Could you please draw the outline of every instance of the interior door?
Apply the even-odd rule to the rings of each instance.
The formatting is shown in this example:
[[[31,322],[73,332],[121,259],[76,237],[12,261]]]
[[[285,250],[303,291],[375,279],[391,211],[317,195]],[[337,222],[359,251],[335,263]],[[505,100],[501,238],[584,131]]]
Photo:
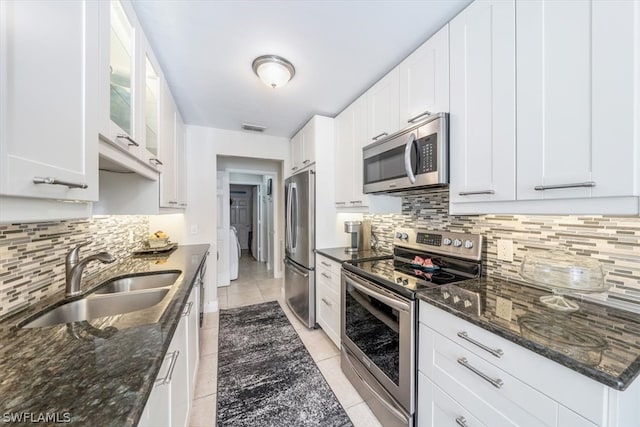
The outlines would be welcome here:
[[[249,249],[249,233],[252,229],[251,200],[251,195],[245,190],[237,190],[231,189],[230,220],[230,225],[236,227],[238,234],[238,238],[242,249],[246,250]]]

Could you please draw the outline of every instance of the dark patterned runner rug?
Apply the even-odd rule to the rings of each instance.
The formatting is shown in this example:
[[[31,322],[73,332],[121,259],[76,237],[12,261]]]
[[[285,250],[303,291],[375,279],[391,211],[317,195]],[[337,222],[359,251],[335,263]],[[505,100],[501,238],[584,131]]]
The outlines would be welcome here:
[[[283,427],[333,427],[352,426],[351,422],[291,324],[276,301],[220,311],[217,399],[217,426],[222,427]]]

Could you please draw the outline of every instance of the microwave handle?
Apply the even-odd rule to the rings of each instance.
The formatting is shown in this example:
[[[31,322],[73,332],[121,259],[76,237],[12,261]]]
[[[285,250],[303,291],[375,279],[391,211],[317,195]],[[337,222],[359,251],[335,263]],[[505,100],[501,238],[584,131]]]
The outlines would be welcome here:
[[[413,184],[417,181],[413,171],[413,165],[411,165],[411,151],[416,143],[416,137],[414,133],[411,133],[405,147],[404,159],[405,169],[409,181]]]

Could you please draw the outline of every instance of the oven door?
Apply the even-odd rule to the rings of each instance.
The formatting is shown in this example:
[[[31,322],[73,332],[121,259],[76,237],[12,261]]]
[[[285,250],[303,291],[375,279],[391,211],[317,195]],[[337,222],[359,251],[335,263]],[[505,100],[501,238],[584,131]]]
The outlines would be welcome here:
[[[385,289],[368,280],[343,269],[341,287],[342,294],[341,321],[341,335],[342,345],[355,357],[350,362],[357,368],[363,368],[410,414],[414,414],[414,401],[415,339],[414,302]],[[367,384],[372,388],[376,389],[376,384]]]

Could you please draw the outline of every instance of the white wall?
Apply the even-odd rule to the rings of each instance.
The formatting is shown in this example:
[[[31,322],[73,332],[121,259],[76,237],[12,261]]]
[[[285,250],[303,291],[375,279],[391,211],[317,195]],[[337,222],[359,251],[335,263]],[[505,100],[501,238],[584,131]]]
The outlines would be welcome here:
[[[289,169],[290,159],[289,139],[250,133],[197,126],[186,126],[187,192],[187,208],[182,215],[162,215],[150,217],[150,230],[162,229],[168,231],[172,240],[182,244],[207,243],[211,245],[210,251],[211,255],[208,260],[205,295],[207,312],[217,310],[217,267],[216,263],[217,239],[216,179],[218,156],[244,157],[262,159],[276,160],[281,162],[281,166],[276,173],[276,180],[273,185],[283,189],[283,170]],[[276,193],[275,207],[275,258],[274,274],[280,278],[283,269],[282,262],[284,251],[283,243],[284,225],[280,218],[284,218],[284,204],[283,191]]]

